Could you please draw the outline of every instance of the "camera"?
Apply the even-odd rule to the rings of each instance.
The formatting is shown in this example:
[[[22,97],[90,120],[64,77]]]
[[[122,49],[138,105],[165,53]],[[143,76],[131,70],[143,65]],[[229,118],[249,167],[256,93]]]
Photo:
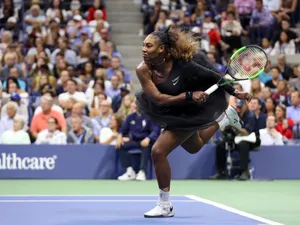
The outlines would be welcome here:
[[[226,127],[222,133],[222,137],[223,141],[229,144],[234,144],[234,140],[235,138],[238,134],[239,133],[237,129],[233,127],[229,126],[230,127]]]

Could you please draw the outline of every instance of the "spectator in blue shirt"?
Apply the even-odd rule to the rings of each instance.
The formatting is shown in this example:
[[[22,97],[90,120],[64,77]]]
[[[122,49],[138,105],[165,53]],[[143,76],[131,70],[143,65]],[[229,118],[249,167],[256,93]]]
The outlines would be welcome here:
[[[139,115],[137,112],[137,107],[135,101],[131,105],[131,109],[132,113],[128,115],[121,127],[119,133],[117,140],[116,147],[119,151],[120,159],[123,167],[126,168],[126,172],[121,176],[117,178],[120,180],[146,180],[146,171],[148,162],[151,152],[152,146],[160,134],[160,127],[144,115]],[[136,149],[141,149],[141,160],[139,172],[137,175],[133,169],[131,162],[130,154],[128,152],[129,150],[133,150]]]

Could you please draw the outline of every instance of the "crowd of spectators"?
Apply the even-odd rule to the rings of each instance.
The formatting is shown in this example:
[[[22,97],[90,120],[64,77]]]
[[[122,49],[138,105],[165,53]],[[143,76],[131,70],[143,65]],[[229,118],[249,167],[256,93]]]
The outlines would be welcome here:
[[[111,39],[112,28],[107,20],[106,0],[54,0],[50,1],[30,0],[26,1],[14,0],[3,0],[0,4],[0,104],[1,111],[0,130],[0,144],[74,144],[95,143],[108,144],[120,146],[129,139],[140,142],[142,147],[149,147],[159,134],[156,126],[146,119],[135,118],[136,114],[134,99],[132,75],[122,63],[122,56]],[[207,54],[210,61],[222,71],[225,71],[227,57],[238,48],[247,43],[257,44],[263,47],[269,55],[278,55],[278,63],[274,65],[269,64],[265,72],[257,79],[247,82],[235,83],[236,88],[249,92],[256,98],[248,104],[232,97],[230,101],[239,111],[246,121],[250,114],[253,118],[249,132],[256,126],[261,114],[275,116],[276,128],[284,140],[300,139],[300,65],[290,66],[285,59],[286,55],[297,54],[300,40],[296,27],[298,17],[296,0],[283,0],[281,4],[274,4],[280,0],[269,1],[247,0],[232,2],[228,0],[175,0],[151,1],[141,0],[141,11],[144,17],[140,34],[144,36],[155,30],[163,29],[169,26],[176,26],[198,33],[202,38],[201,47]],[[264,120],[260,128],[266,128],[266,115]],[[119,132],[124,136],[120,140]]]

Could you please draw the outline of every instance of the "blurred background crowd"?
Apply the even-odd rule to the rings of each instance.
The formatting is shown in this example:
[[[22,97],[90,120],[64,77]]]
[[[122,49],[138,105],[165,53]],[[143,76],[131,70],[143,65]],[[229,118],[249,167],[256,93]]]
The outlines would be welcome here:
[[[111,26],[107,0],[26,0],[2,0],[0,4],[0,104],[1,111],[0,130],[0,144],[71,144],[98,143],[115,145],[120,148],[123,143],[132,143],[128,148],[151,147],[161,130],[145,116],[136,114],[136,107],[134,99],[135,75],[126,68],[123,55],[114,43],[112,32],[118,28]],[[201,37],[201,49],[207,53],[208,58],[221,72],[225,71],[227,58],[238,48],[247,44],[255,44],[261,46],[269,56],[276,57],[276,61],[270,61],[264,73],[252,81],[238,82],[234,85],[237,89],[249,92],[255,97],[248,104],[231,97],[229,102],[236,107],[245,123],[245,128],[249,134],[264,129],[270,134],[271,140],[265,145],[296,143],[300,136],[300,64],[290,64],[288,58],[300,54],[300,31],[298,25],[300,17],[298,0],[157,0],[141,0],[131,4],[138,4],[143,19],[139,21],[140,27],[134,34],[141,39],[151,32],[173,26],[190,31]],[[118,136],[119,132],[123,134],[123,139]],[[273,140],[280,138],[280,143]]]

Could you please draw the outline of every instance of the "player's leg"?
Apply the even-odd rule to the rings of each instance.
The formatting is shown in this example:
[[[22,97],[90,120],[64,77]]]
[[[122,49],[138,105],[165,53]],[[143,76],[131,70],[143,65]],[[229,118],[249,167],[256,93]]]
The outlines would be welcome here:
[[[214,122],[213,125],[206,129],[197,131],[183,143],[181,145],[185,150],[192,154],[194,154],[198,152],[211,138],[219,128],[219,124],[216,122]]]
[[[171,171],[169,163],[167,157],[170,152],[174,149],[180,145],[192,135],[194,134],[190,132],[176,132],[166,129],[161,134],[157,140],[154,144],[152,148],[152,158],[154,166],[159,189],[159,194],[160,198],[157,206],[148,212],[143,215],[146,217],[170,217],[174,216],[173,208],[169,199],[170,184],[171,178]]]

